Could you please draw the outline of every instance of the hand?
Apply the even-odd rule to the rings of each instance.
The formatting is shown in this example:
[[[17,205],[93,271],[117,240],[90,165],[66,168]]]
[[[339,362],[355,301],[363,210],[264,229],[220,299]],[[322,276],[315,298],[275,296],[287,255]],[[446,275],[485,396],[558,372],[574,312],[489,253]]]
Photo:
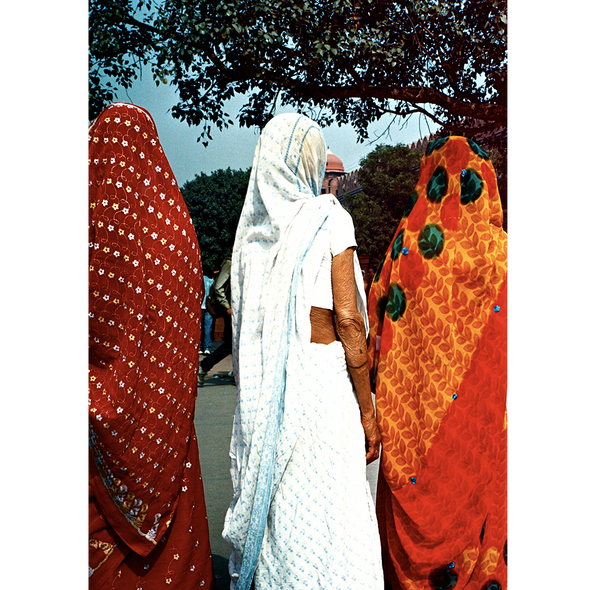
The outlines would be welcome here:
[[[365,434],[366,448],[366,461],[367,465],[376,460],[379,456],[381,437],[377,422],[374,415],[361,416],[361,423]]]
[[[227,314],[230,315],[231,315],[231,308],[228,308],[227,310]]]

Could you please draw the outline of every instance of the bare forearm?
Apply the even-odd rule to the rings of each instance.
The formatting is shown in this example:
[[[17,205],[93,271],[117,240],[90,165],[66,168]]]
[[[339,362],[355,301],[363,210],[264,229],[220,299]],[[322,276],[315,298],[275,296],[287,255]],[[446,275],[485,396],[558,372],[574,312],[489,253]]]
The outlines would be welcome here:
[[[365,436],[366,452],[365,456],[368,464],[378,458],[381,438],[377,422],[371,393],[367,350],[365,325],[362,317],[357,308],[354,270],[353,249],[349,248],[339,255],[334,256],[332,266],[332,280],[334,299],[334,308],[336,315],[336,328],[344,349],[348,370],[352,380],[361,412],[361,422]]]
[[[344,348],[347,365],[355,390],[363,416],[374,415],[374,409],[371,395],[365,325],[362,317],[357,308],[355,279],[354,274],[353,249],[348,249],[333,258],[332,269],[332,280],[336,321],[336,330]]]
[[[369,372],[363,369],[348,367],[357,397],[361,411],[362,416],[374,416],[375,412],[371,394]]]
[[[351,377],[361,412],[361,422],[365,435],[365,457],[368,464],[378,458],[381,438],[375,415],[370,386],[370,379],[369,375],[364,323],[360,314],[356,313],[351,315],[337,316],[336,326],[344,349],[348,370]]]
[[[345,352],[347,367],[353,383],[362,415],[374,415],[374,408],[371,393],[365,330],[361,315],[358,312],[344,317],[337,317],[336,324],[337,330]]]

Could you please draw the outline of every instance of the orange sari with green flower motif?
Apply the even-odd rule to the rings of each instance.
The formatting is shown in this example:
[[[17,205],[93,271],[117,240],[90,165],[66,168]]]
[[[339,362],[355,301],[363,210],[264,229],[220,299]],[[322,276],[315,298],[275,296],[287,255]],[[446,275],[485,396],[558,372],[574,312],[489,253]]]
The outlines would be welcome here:
[[[507,569],[506,492],[506,323],[507,313],[506,284],[507,238],[502,226],[502,208],[493,167],[487,154],[472,141],[461,137],[447,137],[430,142],[422,161],[419,181],[374,281],[369,296],[370,338],[369,356],[376,382],[376,405],[383,446],[377,496],[377,511],[382,541],[385,576],[391,588],[408,590],[441,589],[505,590]]]

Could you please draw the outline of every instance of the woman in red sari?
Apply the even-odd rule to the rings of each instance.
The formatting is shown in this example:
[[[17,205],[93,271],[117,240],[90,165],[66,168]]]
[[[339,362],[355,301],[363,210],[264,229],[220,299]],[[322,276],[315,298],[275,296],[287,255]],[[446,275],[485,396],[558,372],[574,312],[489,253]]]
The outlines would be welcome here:
[[[128,104],[112,104],[89,127],[89,319],[90,533],[89,577],[91,589],[141,588],[145,590],[211,588],[215,586],[194,422],[203,281],[198,243],[191,220],[172,172],[160,144],[153,120],[145,110]]]
[[[418,590],[447,589],[506,590],[507,564],[506,495],[506,234],[502,228],[502,209],[493,167],[487,155],[474,142],[458,136],[431,141],[423,158],[418,184],[371,288],[369,299],[370,337],[370,358],[376,378],[376,405],[383,446],[377,496],[377,509],[386,581],[391,589]]]

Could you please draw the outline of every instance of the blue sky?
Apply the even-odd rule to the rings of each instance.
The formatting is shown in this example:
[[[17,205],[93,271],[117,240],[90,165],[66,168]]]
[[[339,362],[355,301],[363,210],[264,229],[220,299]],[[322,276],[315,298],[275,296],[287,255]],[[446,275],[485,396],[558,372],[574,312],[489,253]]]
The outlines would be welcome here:
[[[116,99],[125,102],[131,102],[148,110],[155,120],[161,143],[180,186],[201,172],[208,173],[221,168],[245,169],[251,166],[259,130],[252,128],[241,128],[236,124],[222,131],[212,130],[212,139],[206,147],[196,141],[200,130],[172,117],[171,109],[176,103],[175,89],[167,85],[156,86],[148,69],[128,91],[120,90]],[[404,121],[396,122],[391,126],[389,134],[379,138],[386,129],[391,120],[388,116],[369,127],[369,140],[358,144],[355,131],[350,125],[340,127],[333,125],[323,129],[328,148],[342,160],[346,173],[359,167],[359,161],[380,143],[392,144],[413,142],[434,132],[439,126],[415,114]],[[243,101],[243,97],[237,97],[227,104],[226,112],[235,118]]]

